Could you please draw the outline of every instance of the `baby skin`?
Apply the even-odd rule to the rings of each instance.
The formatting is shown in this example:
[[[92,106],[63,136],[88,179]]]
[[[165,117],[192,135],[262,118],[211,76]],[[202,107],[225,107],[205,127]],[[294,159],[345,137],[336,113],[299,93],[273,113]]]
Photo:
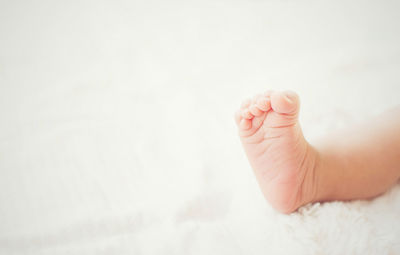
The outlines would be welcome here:
[[[268,91],[243,102],[241,108],[235,113],[235,118],[239,131],[239,135],[244,149],[263,194],[273,207],[283,213],[290,213],[295,211],[301,206],[312,202],[336,200],[366,199],[374,197],[384,192],[398,181],[400,177],[400,107],[387,112],[372,121],[329,136],[313,146],[305,140],[298,119],[300,107],[300,100],[296,93],[289,91],[280,92]]]

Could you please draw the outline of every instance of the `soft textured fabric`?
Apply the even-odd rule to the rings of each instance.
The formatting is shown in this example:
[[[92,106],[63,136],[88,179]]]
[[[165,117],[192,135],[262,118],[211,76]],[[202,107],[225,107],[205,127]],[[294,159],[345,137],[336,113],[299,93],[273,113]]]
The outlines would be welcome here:
[[[0,254],[260,254],[400,254],[400,186],[396,186],[385,194],[371,201],[338,202],[309,205],[290,215],[275,213],[262,197],[237,137],[233,114],[243,98],[268,89],[291,89],[298,92],[302,100],[301,121],[306,137],[311,141],[332,131],[369,118],[399,103],[400,29],[399,3],[395,1],[265,1],[258,0],[161,1],[4,1],[0,1]]]

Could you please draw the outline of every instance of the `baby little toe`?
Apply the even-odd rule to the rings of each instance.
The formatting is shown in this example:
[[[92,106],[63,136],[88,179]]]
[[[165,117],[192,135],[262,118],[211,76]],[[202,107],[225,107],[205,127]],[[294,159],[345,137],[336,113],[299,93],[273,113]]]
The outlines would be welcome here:
[[[242,117],[241,110],[237,110],[235,113],[234,118],[237,125],[239,125],[241,120],[242,120]]]
[[[251,99],[247,99],[243,101],[241,105],[241,109],[244,109],[249,107],[252,101]]]

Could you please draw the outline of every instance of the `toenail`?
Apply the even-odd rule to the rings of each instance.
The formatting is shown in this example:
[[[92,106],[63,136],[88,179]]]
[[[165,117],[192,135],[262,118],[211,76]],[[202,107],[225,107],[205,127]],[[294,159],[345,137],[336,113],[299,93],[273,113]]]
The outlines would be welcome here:
[[[290,91],[286,91],[285,94],[286,97],[291,100],[296,97],[296,94],[294,92]]]

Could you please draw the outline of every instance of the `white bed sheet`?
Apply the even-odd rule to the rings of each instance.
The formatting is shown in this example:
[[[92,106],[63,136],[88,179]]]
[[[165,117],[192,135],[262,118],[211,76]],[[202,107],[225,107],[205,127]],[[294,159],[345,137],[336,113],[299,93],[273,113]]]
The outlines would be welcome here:
[[[373,201],[338,202],[310,205],[289,216],[275,213],[263,199],[238,141],[232,115],[242,99],[265,89],[294,89],[302,98],[301,120],[307,139],[312,140],[331,131],[370,117],[399,103],[400,37],[399,3],[392,1],[243,1],[89,1],[0,1],[0,254],[400,254],[400,187],[396,187]]]

